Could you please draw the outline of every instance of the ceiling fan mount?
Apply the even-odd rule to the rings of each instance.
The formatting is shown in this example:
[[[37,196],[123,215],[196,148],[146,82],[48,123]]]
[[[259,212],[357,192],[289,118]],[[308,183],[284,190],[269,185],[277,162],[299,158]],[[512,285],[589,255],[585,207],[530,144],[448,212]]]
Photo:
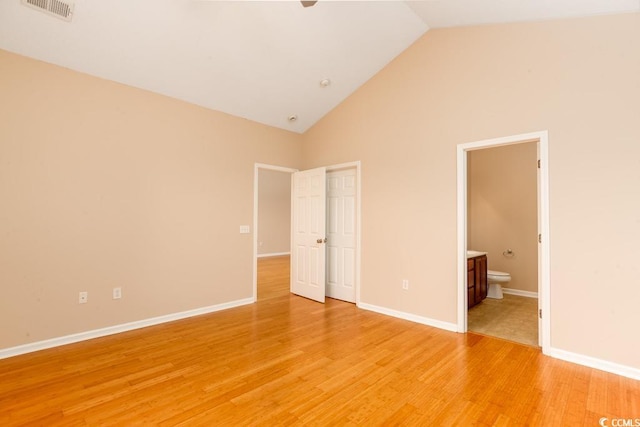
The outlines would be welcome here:
[[[301,0],[301,2],[302,6],[306,8],[315,5],[317,2],[317,0],[313,1],[309,1]]]

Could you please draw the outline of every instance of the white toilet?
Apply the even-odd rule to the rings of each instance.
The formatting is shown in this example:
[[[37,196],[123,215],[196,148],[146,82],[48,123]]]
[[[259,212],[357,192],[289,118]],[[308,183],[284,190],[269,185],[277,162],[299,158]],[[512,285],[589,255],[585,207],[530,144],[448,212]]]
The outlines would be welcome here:
[[[503,298],[502,285],[510,282],[511,278],[510,274],[505,272],[491,270],[487,270],[487,277],[488,289],[487,296],[488,298],[501,299]]]

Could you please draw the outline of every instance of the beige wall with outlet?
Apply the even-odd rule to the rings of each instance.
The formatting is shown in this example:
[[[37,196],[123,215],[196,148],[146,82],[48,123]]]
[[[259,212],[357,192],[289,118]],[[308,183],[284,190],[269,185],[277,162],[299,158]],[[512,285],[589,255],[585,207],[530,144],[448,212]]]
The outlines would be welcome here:
[[[291,205],[291,173],[265,169],[259,169],[258,232],[258,255],[290,253]]]
[[[502,287],[523,291],[538,293],[538,249],[537,236],[538,232],[537,205],[537,142],[528,142],[519,144],[469,151],[467,159],[467,224],[467,248],[487,252],[488,269],[508,272],[511,276],[511,281]]]
[[[361,298],[363,302],[453,324],[457,319],[456,148],[458,144],[543,130],[549,131],[550,210],[551,344],[553,348],[640,369],[640,340],[634,339],[639,322],[640,278],[640,143],[640,13],[580,19],[431,30],[303,135],[305,168],[357,160],[362,161],[362,257]],[[406,277],[410,282],[409,290],[403,292],[401,284]]]
[[[252,297],[252,234],[239,234],[239,226],[253,224],[253,174],[255,162],[295,167],[300,164],[300,136],[161,96],[0,51],[0,282],[3,295],[0,299],[0,348],[4,348]],[[78,305],[78,292],[88,291],[88,303]],[[122,299],[112,300],[113,287],[122,287]]]

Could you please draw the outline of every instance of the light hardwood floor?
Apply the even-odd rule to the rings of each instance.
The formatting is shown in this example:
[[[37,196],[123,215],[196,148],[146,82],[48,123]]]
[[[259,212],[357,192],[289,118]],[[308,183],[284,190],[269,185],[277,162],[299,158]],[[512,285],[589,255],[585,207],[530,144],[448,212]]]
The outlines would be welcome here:
[[[89,426],[115,425],[208,426],[267,425],[348,425],[467,426],[472,425],[597,426],[600,417],[640,418],[640,382],[546,357],[535,348],[480,335],[453,333],[358,309],[352,304],[329,299],[325,305],[290,295],[286,281],[288,265],[287,258],[260,259],[260,300],[255,304],[21,356],[0,361],[0,425]]]

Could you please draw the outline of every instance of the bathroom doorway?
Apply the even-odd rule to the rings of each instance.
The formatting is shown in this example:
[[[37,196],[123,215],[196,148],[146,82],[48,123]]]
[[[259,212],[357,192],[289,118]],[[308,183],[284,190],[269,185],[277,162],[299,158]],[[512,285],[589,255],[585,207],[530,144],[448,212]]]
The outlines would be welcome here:
[[[548,253],[548,226],[547,131],[458,145],[458,241],[459,257],[458,328],[460,332],[474,331],[532,345],[538,345],[545,349],[549,343],[549,302]],[[504,299],[487,298],[467,311],[468,298],[467,285],[467,250],[487,252],[488,269],[509,273],[511,281],[503,284]]]
[[[494,336],[528,345],[538,346],[538,334],[537,223],[537,141],[533,141],[467,151],[467,249],[486,252],[488,292],[486,297],[468,309],[467,316],[468,331]],[[475,284],[473,275],[469,285]]]

